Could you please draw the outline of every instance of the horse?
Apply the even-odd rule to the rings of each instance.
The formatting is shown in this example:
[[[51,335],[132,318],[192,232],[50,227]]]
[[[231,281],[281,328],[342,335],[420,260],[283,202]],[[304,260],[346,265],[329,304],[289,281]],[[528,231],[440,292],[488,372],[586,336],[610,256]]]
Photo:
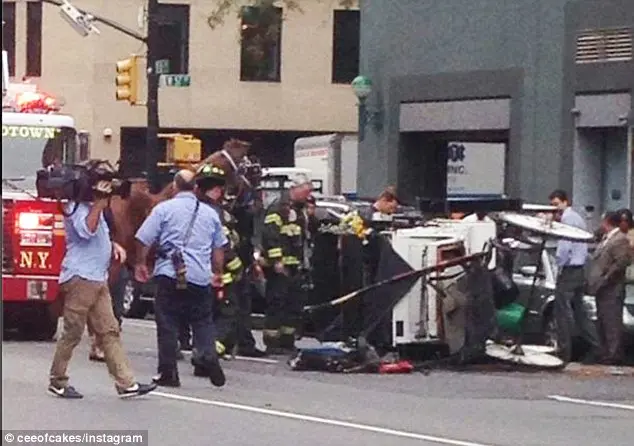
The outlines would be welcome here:
[[[129,197],[113,196],[110,201],[110,209],[112,217],[112,226],[113,240],[127,251],[127,266],[132,269],[136,263],[136,248],[135,235],[138,230],[153,208],[157,204],[174,196],[176,192],[172,181],[156,194],[150,192],[148,182],[142,179],[127,179],[131,183]],[[198,163],[182,167],[195,172],[202,165],[211,163],[224,170],[227,174],[227,189],[235,198],[233,202],[233,208],[237,210],[246,207],[253,191],[258,187],[261,175],[261,171],[253,158],[248,158],[247,154],[251,146],[249,142],[231,139],[224,143],[222,148]],[[113,265],[111,272],[116,277],[118,267]]]

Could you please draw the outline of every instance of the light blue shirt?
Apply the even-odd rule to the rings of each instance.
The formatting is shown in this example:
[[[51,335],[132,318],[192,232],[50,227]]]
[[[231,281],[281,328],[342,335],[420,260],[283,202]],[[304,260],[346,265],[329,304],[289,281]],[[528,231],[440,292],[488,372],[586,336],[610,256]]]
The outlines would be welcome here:
[[[182,245],[194,212],[197,200],[193,192],[180,192],[172,199],[162,202],[155,206],[150,214],[136,233],[136,238],[147,247],[156,243],[167,256],[158,256],[155,265],[153,276],[163,275],[175,279],[176,275],[171,258],[171,254],[176,247],[182,251],[186,267],[186,273],[187,281],[195,285],[206,286],[210,284],[212,272],[211,255],[213,249],[222,248],[228,241],[223,232],[220,219],[216,211],[210,207],[201,203],[191,231],[191,235],[186,246]]]
[[[573,242],[566,240],[560,240],[557,245],[557,249],[556,254],[557,264],[560,269],[565,266],[581,266],[585,265],[588,254],[588,248],[587,243]],[[564,210],[561,218],[561,222],[568,225],[576,227],[580,229],[586,230],[586,221],[575,211],[569,207]]]
[[[66,246],[66,252],[62,261],[59,279],[59,284],[64,283],[76,276],[91,281],[106,282],[108,278],[108,271],[112,256],[112,243],[110,239],[110,232],[103,213],[100,216],[96,232],[90,232],[86,222],[87,217],[93,205],[86,203],[80,203],[74,213],[64,219]],[[66,205],[66,211],[68,215],[74,209],[75,204],[71,202]]]

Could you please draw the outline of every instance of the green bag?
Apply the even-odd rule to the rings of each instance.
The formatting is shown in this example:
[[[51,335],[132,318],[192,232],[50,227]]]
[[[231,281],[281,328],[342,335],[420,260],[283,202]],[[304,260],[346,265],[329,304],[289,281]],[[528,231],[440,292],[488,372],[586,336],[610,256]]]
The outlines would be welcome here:
[[[525,307],[517,302],[513,302],[496,311],[496,318],[498,326],[503,330],[515,333],[519,331],[525,311]]]

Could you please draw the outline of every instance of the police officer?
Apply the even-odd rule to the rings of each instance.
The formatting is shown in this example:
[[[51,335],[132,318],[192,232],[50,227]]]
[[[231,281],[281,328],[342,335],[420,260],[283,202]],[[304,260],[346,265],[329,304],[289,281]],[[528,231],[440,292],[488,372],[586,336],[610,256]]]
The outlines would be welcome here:
[[[265,318],[264,340],[268,353],[279,354],[294,350],[296,329],[300,326],[303,304],[303,293],[300,273],[304,252],[304,243],[306,235],[306,226],[303,208],[311,192],[312,184],[305,175],[297,175],[293,180],[290,190],[283,192],[281,197],[266,209],[262,231],[262,253],[264,260],[264,272],[267,280],[266,289],[267,308]]]
[[[152,245],[158,243],[158,252],[154,272],[157,288],[155,299],[155,314],[157,326],[158,356],[158,374],[154,380],[159,386],[180,387],[177,367],[178,334],[182,321],[186,321],[193,331],[195,375],[208,376],[212,384],[219,387],[225,385],[225,376],[214,347],[213,307],[214,299],[212,287],[221,287],[224,258],[224,246],[227,242],[218,214],[211,207],[201,204],[194,192],[194,173],[184,170],[177,173],[174,178],[174,185],[179,192],[172,199],[159,203],[152,211],[136,234],[136,239],[142,244],[135,269],[135,277],[140,282],[146,282],[149,277],[146,259]],[[197,178],[204,183],[206,178]]]

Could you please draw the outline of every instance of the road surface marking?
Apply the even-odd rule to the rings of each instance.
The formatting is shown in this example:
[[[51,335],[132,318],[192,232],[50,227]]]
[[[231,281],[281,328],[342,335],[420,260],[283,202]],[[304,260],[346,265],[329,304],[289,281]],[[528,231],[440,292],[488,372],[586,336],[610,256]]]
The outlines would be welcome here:
[[[232,359],[244,361],[261,363],[270,364],[278,364],[280,361],[274,359],[262,358],[247,357],[245,356],[237,355],[231,358]],[[129,325],[133,327],[148,329],[155,329],[155,321],[142,321],[140,320],[136,321],[132,321],[126,320],[124,325]]]
[[[634,405],[630,405],[598,401],[589,400],[572,398],[558,395],[551,395],[547,398],[560,402],[565,402],[569,403],[587,405],[591,406],[609,408],[634,411]]]
[[[313,416],[290,412],[281,411],[215,400],[210,400],[169,393],[155,391],[150,394],[164,398],[219,407],[254,413],[327,425],[347,428],[371,432],[398,437],[407,438],[435,443],[454,446],[493,446],[488,444],[478,443],[415,433],[369,425],[349,422]]]

